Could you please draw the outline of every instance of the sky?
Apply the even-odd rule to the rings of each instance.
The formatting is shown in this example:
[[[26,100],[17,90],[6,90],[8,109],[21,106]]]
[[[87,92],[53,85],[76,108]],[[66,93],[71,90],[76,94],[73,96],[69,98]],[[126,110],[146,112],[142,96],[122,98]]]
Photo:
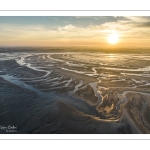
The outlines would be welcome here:
[[[108,47],[150,47],[150,17],[146,16],[74,16],[70,17],[64,16],[8,16],[0,16],[0,46],[57,46],[88,46],[94,46],[103,48]],[[113,44],[109,42],[109,36],[113,34],[117,35],[118,40],[117,43]]]

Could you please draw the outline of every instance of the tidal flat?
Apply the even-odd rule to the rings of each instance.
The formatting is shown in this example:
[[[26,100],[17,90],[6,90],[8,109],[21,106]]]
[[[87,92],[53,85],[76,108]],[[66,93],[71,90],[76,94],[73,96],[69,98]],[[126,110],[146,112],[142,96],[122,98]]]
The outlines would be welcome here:
[[[93,51],[66,51],[62,50],[56,51],[44,51],[40,50],[36,51],[37,49],[16,51],[8,48],[7,51],[1,47],[0,52],[0,126],[17,126],[17,132],[7,132],[0,127],[0,133],[7,134],[50,134],[54,133],[59,134],[112,134],[143,134],[150,133],[150,53],[147,51],[139,53],[134,53],[134,51],[123,53],[125,52],[120,53]]]

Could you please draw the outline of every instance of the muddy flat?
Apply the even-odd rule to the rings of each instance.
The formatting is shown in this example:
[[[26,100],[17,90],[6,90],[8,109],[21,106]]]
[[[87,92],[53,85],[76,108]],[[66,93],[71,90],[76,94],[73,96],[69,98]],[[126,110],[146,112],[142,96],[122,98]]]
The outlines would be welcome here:
[[[59,134],[63,133],[70,134],[110,134],[108,133],[115,134],[150,133],[150,121],[149,117],[150,109],[150,56],[148,52],[141,54],[130,53],[130,55],[122,53],[113,54],[97,52],[90,53],[90,52],[53,52],[42,53],[42,51],[35,51],[26,53],[28,52],[23,51],[10,53],[6,52],[1,53],[0,62],[0,133],[9,134],[27,134],[31,133],[36,134],[50,134],[55,133]]]

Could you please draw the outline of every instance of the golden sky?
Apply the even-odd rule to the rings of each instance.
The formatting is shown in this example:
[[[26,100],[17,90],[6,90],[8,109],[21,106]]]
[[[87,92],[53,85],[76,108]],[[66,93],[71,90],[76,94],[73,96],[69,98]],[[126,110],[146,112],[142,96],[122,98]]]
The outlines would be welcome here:
[[[51,17],[45,16],[33,17],[27,16],[29,17],[20,16],[22,17],[6,17],[8,16],[2,17],[1,15],[0,20],[0,46],[85,46],[108,47],[150,47],[150,17],[134,16],[133,17],[129,16],[125,17],[125,16],[79,16],[66,17],[64,16],[58,17],[60,16]],[[117,41],[114,45],[108,40],[111,35],[117,36]]]

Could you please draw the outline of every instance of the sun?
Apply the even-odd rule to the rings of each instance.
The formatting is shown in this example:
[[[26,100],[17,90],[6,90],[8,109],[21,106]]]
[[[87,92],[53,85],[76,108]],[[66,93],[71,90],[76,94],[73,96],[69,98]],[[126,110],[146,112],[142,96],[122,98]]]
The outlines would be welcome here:
[[[111,44],[115,44],[118,43],[119,39],[118,34],[117,33],[113,33],[109,35],[107,40],[109,40],[107,41]]]

